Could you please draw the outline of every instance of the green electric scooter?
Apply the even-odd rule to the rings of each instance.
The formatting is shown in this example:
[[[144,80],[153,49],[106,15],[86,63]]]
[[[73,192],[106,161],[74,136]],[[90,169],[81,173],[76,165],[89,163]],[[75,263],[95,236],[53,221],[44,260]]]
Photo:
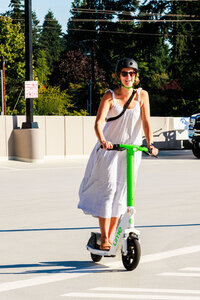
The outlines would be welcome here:
[[[90,251],[92,260],[95,262],[99,262],[103,256],[106,257],[115,257],[119,249],[121,249],[122,260],[124,267],[128,270],[134,270],[137,266],[140,260],[141,253],[140,240],[140,232],[135,228],[134,223],[135,206],[134,195],[134,153],[137,151],[141,151],[149,155],[151,155],[146,147],[133,145],[115,144],[111,150],[121,151],[126,150],[127,154],[127,210],[125,214],[119,219],[118,225],[114,237],[112,245],[109,251],[100,250],[100,241],[101,235],[98,233],[92,232],[86,248]]]

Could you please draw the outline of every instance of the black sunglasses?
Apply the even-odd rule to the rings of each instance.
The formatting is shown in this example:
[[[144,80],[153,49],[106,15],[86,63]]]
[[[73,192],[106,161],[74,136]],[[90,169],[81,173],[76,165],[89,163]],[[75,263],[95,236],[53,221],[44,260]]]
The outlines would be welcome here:
[[[122,71],[121,74],[124,78],[125,77],[129,75],[132,77],[137,74],[136,73],[135,71],[131,71],[127,72],[126,71]]]

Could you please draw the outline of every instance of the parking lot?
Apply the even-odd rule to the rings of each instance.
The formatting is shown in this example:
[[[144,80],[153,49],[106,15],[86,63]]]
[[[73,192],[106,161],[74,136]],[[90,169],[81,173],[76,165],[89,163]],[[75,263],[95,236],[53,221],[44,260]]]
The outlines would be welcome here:
[[[0,276],[0,300],[25,300],[82,299],[128,299],[195,300],[200,299],[200,202],[200,186],[199,179],[200,161],[193,156],[191,150],[170,151],[161,151],[158,159],[144,157],[140,169],[136,193],[136,225],[141,233],[141,241],[142,255],[140,263],[136,270],[129,272],[124,269],[120,256],[113,258],[104,258],[97,264],[93,263],[85,246],[91,231],[98,231],[98,223],[96,219],[85,215],[77,209],[78,195],[78,190],[87,161],[87,157],[73,157],[62,160],[47,160],[43,163],[36,163],[32,164],[15,161],[0,161],[0,247],[1,251]]]

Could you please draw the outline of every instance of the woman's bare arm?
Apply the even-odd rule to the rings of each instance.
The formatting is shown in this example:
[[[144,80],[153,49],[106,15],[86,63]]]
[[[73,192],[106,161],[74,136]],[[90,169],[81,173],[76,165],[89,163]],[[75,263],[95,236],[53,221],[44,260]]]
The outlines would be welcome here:
[[[144,132],[147,142],[148,145],[151,150],[153,155],[157,155],[158,153],[158,149],[151,145],[153,142],[153,136],[150,119],[150,111],[149,96],[147,91],[143,90],[141,92],[141,115],[143,127]]]
[[[100,103],[96,118],[95,125],[95,132],[98,138],[104,149],[108,149],[112,148],[112,143],[106,140],[103,134],[103,128],[105,124],[105,120],[108,112],[112,106],[112,96],[111,92],[107,92],[103,97]]]

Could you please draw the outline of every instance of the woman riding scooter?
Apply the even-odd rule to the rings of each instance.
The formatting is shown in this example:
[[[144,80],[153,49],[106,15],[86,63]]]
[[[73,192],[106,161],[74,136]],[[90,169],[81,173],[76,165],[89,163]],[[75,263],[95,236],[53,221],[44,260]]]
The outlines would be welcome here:
[[[95,126],[95,130],[98,140],[90,156],[80,188],[79,193],[80,200],[78,206],[81,209],[86,213],[98,218],[101,232],[101,242],[100,249],[109,251],[112,244],[112,237],[117,225],[120,216],[126,212],[126,154],[116,151],[103,151],[107,149],[112,149],[113,144],[123,144],[142,145],[142,126],[145,135],[148,147],[153,155],[157,155],[158,151],[153,145],[153,138],[150,121],[150,109],[148,92],[141,88],[137,88],[139,81],[138,66],[135,60],[128,58],[123,58],[117,62],[114,77],[119,86],[114,90],[108,90],[101,100],[96,119]],[[141,159],[141,151],[135,152],[134,178],[136,182],[139,167]],[[133,94],[132,99],[126,111],[122,114],[124,105]],[[111,118],[121,114],[121,116],[111,122],[106,122],[106,118]]]

